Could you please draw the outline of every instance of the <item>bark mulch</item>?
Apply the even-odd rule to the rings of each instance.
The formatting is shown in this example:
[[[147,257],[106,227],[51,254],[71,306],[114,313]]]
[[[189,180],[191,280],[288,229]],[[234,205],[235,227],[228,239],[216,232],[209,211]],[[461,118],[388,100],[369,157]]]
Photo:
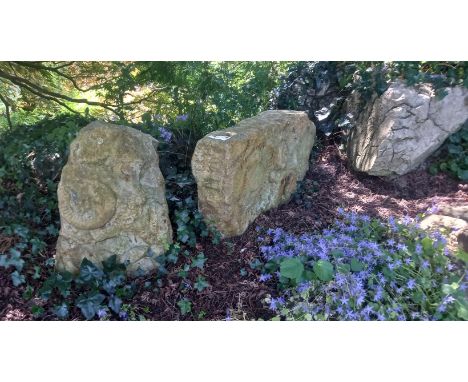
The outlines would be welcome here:
[[[271,315],[261,300],[273,291],[272,287],[258,281],[258,271],[251,267],[253,261],[258,258],[257,233],[255,228],[259,226],[271,228],[280,227],[290,232],[297,233],[322,229],[330,225],[337,216],[337,207],[382,218],[392,215],[399,217],[406,215],[414,216],[434,205],[468,203],[468,185],[460,183],[444,174],[433,176],[423,169],[417,170],[407,175],[392,179],[373,177],[355,173],[348,168],[346,159],[334,145],[327,145],[316,157],[302,184],[301,189],[290,202],[259,216],[243,235],[214,245],[210,240],[201,240],[192,254],[203,252],[207,258],[204,270],[191,270],[189,278],[192,285],[198,275],[204,276],[211,286],[201,292],[192,289],[182,294],[180,290],[181,278],[176,275],[184,263],[182,258],[165,278],[161,287],[146,289],[145,282],[151,280],[151,276],[136,280],[137,292],[131,303],[134,312],[152,320],[223,320],[229,317],[236,319],[267,319]],[[13,287],[7,274],[0,268],[0,320],[29,320],[34,319],[30,312],[30,306],[38,301],[27,301],[23,299],[24,286],[17,288]],[[189,298],[193,305],[192,315],[182,316],[177,303],[183,296]],[[54,255],[54,246],[52,242],[43,260]],[[70,320],[82,319],[78,311],[73,311]],[[0,237],[0,246],[7,245],[8,238]],[[41,319],[54,319],[52,315],[47,314]],[[47,302],[44,306],[46,312],[49,306]],[[41,280],[37,280],[37,285],[32,285],[38,287]]]

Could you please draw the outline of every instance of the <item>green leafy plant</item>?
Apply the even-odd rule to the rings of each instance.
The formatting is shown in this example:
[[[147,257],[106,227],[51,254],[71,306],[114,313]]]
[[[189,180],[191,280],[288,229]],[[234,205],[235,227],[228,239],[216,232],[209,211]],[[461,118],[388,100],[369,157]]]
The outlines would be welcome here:
[[[265,245],[260,246],[264,261],[260,281],[270,281],[276,285],[277,295],[268,297],[265,301],[276,315],[275,319],[298,320],[468,320],[468,270],[459,254],[453,254],[448,250],[446,237],[439,231],[425,232],[409,216],[397,221],[391,216],[387,222],[367,216],[341,211],[341,218],[330,228],[319,233],[296,236],[279,229],[270,229],[259,238]]]
[[[74,307],[78,308],[85,319],[90,320],[96,318],[103,318],[112,313],[116,318],[124,316],[126,319],[126,314],[122,314],[122,309],[124,300],[128,300],[132,297],[134,290],[133,284],[127,280],[126,271],[126,265],[118,262],[117,257],[114,255],[102,262],[102,269],[86,259],[82,261],[79,274],[75,277],[69,273],[59,273],[53,272],[45,281],[39,291],[39,296],[44,300],[53,299],[60,302],[54,308],[52,312],[59,318],[65,318],[68,316],[70,309]]]
[[[430,173],[436,175],[439,171],[446,172],[463,181],[468,181],[468,121],[466,121],[462,128],[456,133],[450,136],[441,148],[437,152],[434,156],[435,157],[433,162],[429,168]]]
[[[179,300],[177,304],[179,307],[182,315],[186,315],[192,311],[192,302],[186,298],[182,298],[184,299]]]
[[[432,84],[436,94],[440,99],[446,95],[444,88],[459,85],[468,87],[468,62],[418,61],[365,62],[345,61],[338,62],[328,61],[317,61],[313,62],[301,61],[291,65],[274,93],[272,104],[273,108],[282,109],[302,110],[307,112],[309,117],[317,127],[319,133],[328,136],[332,134],[338,137],[342,137],[343,133],[353,127],[353,120],[348,117],[345,100],[354,91],[359,93],[363,102],[370,100],[375,95],[380,96],[388,87],[390,82],[398,79],[412,85],[423,82]]]

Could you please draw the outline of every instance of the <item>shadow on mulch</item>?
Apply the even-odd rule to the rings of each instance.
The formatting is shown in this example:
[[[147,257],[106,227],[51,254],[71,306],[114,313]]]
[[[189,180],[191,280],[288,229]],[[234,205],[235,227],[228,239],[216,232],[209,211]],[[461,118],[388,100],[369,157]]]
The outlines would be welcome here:
[[[192,254],[203,252],[207,258],[204,270],[192,270],[189,277],[192,285],[198,275],[204,276],[211,286],[201,292],[192,289],[182,294],[180,290],[181,279],[176,275],[184,263],[183,258],[164,279],[162,287],[154,289],[145,289],[145,282],[152,278],[147,277],[136,280],[137,292],[131,303],[133,310],[138,314],[143,314],[147,320],[224,320],[228,314],[234,319],[269,319],[271,314],[262,302],[266,295],[274,292],[273,286],[258,281],[258,272],[251,267],[252,262],[259,257],[256,226],[272,228],[279,227],[296,234],[322,229],[330,225],[337,218],[337,207],[382,218],[392,215],[399,217],[406,215],[415,216],[435,204],[467,203],[468,197],[468,185],[459,183],[445,174],[433,176],[421,169],[395,179],[378,178],[355,173],[347,167],[346,160],[334,145],[328,145],[318,154],[304,180],[302,191],[297,193],[290,202],[259,216],[243,235],[224,241],[216,245],[207,240],[200,241]],[[8,276],[0,269],[0,320],[34,320],[30,313],[31,301],[25,301],[21,298],[24,287],[14,289]],[[192,315],[182,316],[177,303],[183,296],[193,301]],[[70,320],[82,319],[78,311],[73,311]],[[54,246],[50,245],[49,256],[53,256]],[[54,319],[50,314],[42,319]],[[44,305],[46,311],[50,306]]]

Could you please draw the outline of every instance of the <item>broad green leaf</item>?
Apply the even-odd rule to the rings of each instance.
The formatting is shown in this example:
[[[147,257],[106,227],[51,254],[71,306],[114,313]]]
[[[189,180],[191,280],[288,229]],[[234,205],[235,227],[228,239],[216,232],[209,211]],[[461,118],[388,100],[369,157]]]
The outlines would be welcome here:
[[[333,265],[328,261],[323,260],[319,260],[314,264],[313,269],[318,278],[322,281],[329,281],[333,279],[333,272],[334,274]]]
[[[425,253],[432,253],[433,251],[433,241],[428,237],[424,237],[421,241],[421,243],[423,247]]]
[[[300,259],[296,258],[288,258],[283,260],[280,264],[280,274],[281,276],[286,278],[298,280],[301,276],[304,270],[304,266]]]
[[[340,263],[336,265],[336,268],[337,272],[346,274],[350,272],[351,268],[352,267],[348,264],[344,264]]]
[[[467,320],[468,322],[468,302],[464,301],[464,302],[458,305],[457,314],[458,317],[464,320]]]
[[[355,272],[359,272],[363,270],[364,269],[364,265],[363,263],[358,261],[357,259],[353,258],[351,261],[350,266],[352,271]]]

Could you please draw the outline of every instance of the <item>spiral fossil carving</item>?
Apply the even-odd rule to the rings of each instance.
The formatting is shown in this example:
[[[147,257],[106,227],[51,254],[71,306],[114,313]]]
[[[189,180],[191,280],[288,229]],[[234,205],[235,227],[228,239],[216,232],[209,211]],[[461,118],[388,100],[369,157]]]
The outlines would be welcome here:
[[[116,197],[113,191],[109,187],[102,183],[98,182],[91,182],[84,179],[79,182],[74,182],[61,187],[58,194],[59,198],[59,205],[62,212],[62,216],[72,225],[77,228],[88,230],[95,229],[104,226],[114,216],[116,209]]]

